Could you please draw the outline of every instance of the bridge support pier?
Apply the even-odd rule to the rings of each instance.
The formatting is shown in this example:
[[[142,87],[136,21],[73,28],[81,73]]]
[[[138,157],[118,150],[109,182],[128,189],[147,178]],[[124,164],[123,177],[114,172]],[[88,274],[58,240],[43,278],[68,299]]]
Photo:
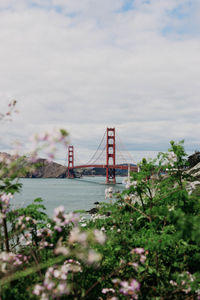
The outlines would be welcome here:
[[[115,142],[115,128],[107,128],[107,135],[106,154],[106,184],[114,184],[116,183],[115,172],[115,167],[114,169],[115,163]]]

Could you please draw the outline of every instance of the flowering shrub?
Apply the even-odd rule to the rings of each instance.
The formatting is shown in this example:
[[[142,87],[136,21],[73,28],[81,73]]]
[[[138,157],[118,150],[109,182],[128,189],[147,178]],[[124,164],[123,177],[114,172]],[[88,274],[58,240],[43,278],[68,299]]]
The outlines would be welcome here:
[[[109,203],[101,203],[96,214],[87,219],[73,213],[65,213],[64,207],[60,206],[55,209],[53,218],[49,218],[40,198],[36,199],[27,207],[14,210],[10,208],[10,200],[16,192],[20,191],[21,185],[18,181],[19,175],[30,167],[23,165],[23,160],[7,161],[1,160],[0,167],[0,299],[94,299],[176,299],[200,299],[200,273],[199,269],[200,261],[200,207],[199,196],[195,191],[197,184],[197,179],[188,174],[186,154],[183,147],[183,142],[177,143],[172,142],[168,153],[160,153],[156,159],[148,161],[144,158],[139,166],[139,172],[132,174],[131,178],[127,181],[125,191],[114,196],[111,188],[106,189],[105,195]],[[49,159],[54,158],[55,145],[59,142],[67,144],[67,132],[62,130],[56,135],[51,136],[47,133],[35,137],[36,147],[29,161],[35,161],[44,144]],[[13,110],[16,102],[10,105],[10,114]],[[0,119],[5,119],[6,115],[0,115]]]
[[[8,233],[8,239],[16,253],[3,252],[0,258],[2,291],[2,299],[10,298],[19,299],[8,287],[9,282],[27,298],[50,299],[54,298],[71,299],[150,299],[154,298],[175,299],[199,299],[199,248],[200,240],[199,236],[200,220],[199,216],[200,208],[199,201],[193,192],[197,182],[186,171],[186,161],[182,144],[171,143],[170,155],[160,153],[157,160],[146,161],[145,158],[140,165],[140,172],[133,174],[125,190],[120,194],[116,195],[117,201],[99,205],[97,213],[88,219],[73,213],[66,214],[62,206],[56,208],[52,220],[45,213],[45,208],[41,203],[42,199],[35,199],[34,203],[24,208],[9,212],[9,200],[20,187],[13,185],[12,194],[5,184],[1,198],[1,211],[11,223],[12,233]],[[107,188],[106,195],[108,199],[114,199],[114,195]],[[26,288],[23,293],[20,286],[21,281]],[[12,273],[18,269],[17,276]],[[5,279],[5,273],[9,275]]]

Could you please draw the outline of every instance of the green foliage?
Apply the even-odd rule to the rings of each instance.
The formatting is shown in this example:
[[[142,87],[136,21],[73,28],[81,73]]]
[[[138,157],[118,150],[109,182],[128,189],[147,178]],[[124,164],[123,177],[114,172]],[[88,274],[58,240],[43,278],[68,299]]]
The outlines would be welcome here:
[[[102,294],[102,288],[115,288],[114,294],[120,299],[136,299],[133,295],[129,294],[124,295],[120,292],[121,282],[129,282],[133,279],[140,283],[140,290],[137,295],[139,299],[197,299],[200,280],[200,273],[199,269],[200,261],[200,211],[199,190],[189,193],[189,188],[194,179],[186,173],[187,163],[186,155],[183,145],[183,141],[176,143],[172,141],[171,146],[168,153],[159,153],[157,159],[148,161],[144,158],[139,165],[140,171],[132,174],[131,181],[127,183],[129,187],[121,193],[116,195],[117,199],[113,204],[102,203],[97,214],[86,222],[86,226],[81,228],[80,234],[88,233],[87,248],[96,250],[101,256],[101,261],[93,267],[83,260],[81,262],[82,272],[70,275],[69,285],[71,289],[71,294],[60,297],[60,299],[110,299],[113,294]],[[1,279],[2,287],[2,299],[19,299],[32,298],[32,288],[35,283],[42,283],[46,271],[49,266],[61,266],[66,257],[68,258],[67,254],[55,256],[54,248],[61,244],[71,251],[71,258],[76,259],[78,254],[81,261],[85,251],[78,243],[70,244],[69,237],[72,225],[66,225],[61,232],[53,232],[52,236],[48,237],[47,241],[53,244],[53,250],[49,248],[41,249],[37,246],[36,229],[41,228],[46,228],[48,223],[53,229],[54,221],[49,219],[45,212],[45,208],[42,203],[39,197],[30,205],[7,214],[8,220],[13,226],[13,231],[19,216],[30,217],[38,221],[32,228],[32,239],[34,243],[28,247],[19,247],[19,252],[23,251],[30,256],[29,264],[13,275]],[[106,233],[106,243],[94,243],[92,232],[98,229]],[[8,181],[2,187],[3,191],[15,193],[21,187]],[[15,238],[19,233],[15,232]]]
[[[64,129],[60,129],[60,132],[63,137],[65,137],[69,135],[67,131]]]

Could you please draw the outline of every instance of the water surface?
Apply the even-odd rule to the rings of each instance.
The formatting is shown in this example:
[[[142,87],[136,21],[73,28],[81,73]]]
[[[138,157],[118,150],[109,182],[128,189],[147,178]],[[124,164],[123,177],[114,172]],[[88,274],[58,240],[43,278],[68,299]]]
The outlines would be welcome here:
[[[19,180],[23,185],[21,192],[19,194],[15,194],[12,204],[15,207],[22,207],[26,206],[32,202],[35,198],[41,197],[44,201],[44,204],[47,209],[47,213],[52,217],[54,209],[60,205],[64,205],[66,211],[68,212],[76,210],[89,210],[94,207],[95,207],[94,202],[106,202],[105,197],[105,188],[109,187],[105,183],[105,177],[84,177],[80,179],[65,179],[67,178],[59,179],[32,179],[28,178]],[[112,187],[114,192],[124,189],[122,184],[117,184]],[[123,178],[121,177],[117,177],[117,182],[121,183]]]

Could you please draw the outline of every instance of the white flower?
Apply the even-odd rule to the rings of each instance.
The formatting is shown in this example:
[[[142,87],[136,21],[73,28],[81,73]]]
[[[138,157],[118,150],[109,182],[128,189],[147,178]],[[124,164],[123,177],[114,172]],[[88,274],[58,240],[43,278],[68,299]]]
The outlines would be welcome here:
[[[90,251],[89,249],[87,262],[90,264],[97,262],[101,259],[101,255],[93,250],[92,248]]]
[[[101,231],[106,231],[104,226],[103,228],[102,226]]]
[[[34,294],[38,296],[40,295],[41,291],[45,290],[44,289],[44,287],[43,287],[38,284],[36,284],[34,288],[33,293]]]
[[[113,293],[116,291],[112,288],[103,288],[102,291],[103,294],[105,294],[109,292]]]
[[[69,243],[79,242],[80,243],[85,243],[87,239],[87,234],[84,232],[80,232],[80,229],[77,227],[75,227],[71,230],[69,238]]]
[[[168,155],[168,159],[171,166],[173,166],[176,161],[177,163],[177,158],[176,154],[172,151],[173,152],[169,152]]]
[[[106,240],[106,235],[101,231],[96,229],[95,231],[94,229],[94,235],[97,242],[101,244],[104,244]]]
[[[113,196],[113,191],[112,187],[108,187],[110,188],[106,188],[105,191],[105,199],[109,198],[110,200]]]

